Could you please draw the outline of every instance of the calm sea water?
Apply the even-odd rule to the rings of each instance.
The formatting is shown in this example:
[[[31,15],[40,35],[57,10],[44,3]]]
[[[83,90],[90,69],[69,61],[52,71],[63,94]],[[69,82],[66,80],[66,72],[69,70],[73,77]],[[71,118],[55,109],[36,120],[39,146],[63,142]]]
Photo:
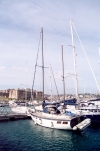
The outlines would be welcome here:
[[[91,128],[93,127],[88,128],[84,131],[81,133],[76,133],[72,131],[68,131],[51,129],[43,127],[36,125],[33,124],[35,123],[31,120],[16,120],[18,121],[0,122],[0,151],[100,151],[100,128]]]

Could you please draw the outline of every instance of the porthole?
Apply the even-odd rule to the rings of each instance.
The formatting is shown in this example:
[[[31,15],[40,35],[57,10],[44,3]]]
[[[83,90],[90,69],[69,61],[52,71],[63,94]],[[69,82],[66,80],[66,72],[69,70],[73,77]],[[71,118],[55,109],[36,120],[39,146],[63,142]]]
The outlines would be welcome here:
[[[57,124],[61,124],[61,121],[57,121]]]
[[[63,124],[68,124],[68,122],[63,122]]]

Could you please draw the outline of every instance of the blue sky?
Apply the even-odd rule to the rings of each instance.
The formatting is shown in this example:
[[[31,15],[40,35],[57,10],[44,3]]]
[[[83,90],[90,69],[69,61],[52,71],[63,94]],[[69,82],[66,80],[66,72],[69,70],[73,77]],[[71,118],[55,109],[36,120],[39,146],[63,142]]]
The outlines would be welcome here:
[[[92,68],[97,81],[98,85],[100,85],[100,57],[99,53],[98,46],[100,46],[100,19],[99,21],[100,13],[100,0],[37,0],[1,0],[0,3],[0,89],[16,88],[20,88],[31,87],[34,74],[36,58],[37,53],[38,49],[41,28],[43,25],[44,33],[44,63],[46,67],[49,67],[51,63],[51,65],[59,93],[63,93],[63,85],[61,76],[62,74],[62,61],[61,46],[63,43],[64,57],[64,61],[66,90],[66,94],[71,93],[75,93],[75,76],[69,76],[68,72],[69,73],[74,74],[73,60],[73,56],[72,47],[68,46],[72,44],[71,39],[70,20],[72,20],[80,38],[83,46]],[[74,39],[76,55],[76,64],[78,79],[78,83],[79,93],[88,92],[92,92],[96,93],[100,91],[99,90],[96,83],[83,51],[76,34],[73,30],[74,35]],[[50,82],[50,69],[48,68],[45,71],[45,93],[50,93],[50,83],[52,84],[52,90],[53,94],[56,94],[55,86],[52,77]],[[38,91],[42,91],[42,73],[41,68],[37,67],[36,80],[35,78],[34,89]],[[41,65],[41,46],[39,49],[40,51],[38,61],[38,65]]]

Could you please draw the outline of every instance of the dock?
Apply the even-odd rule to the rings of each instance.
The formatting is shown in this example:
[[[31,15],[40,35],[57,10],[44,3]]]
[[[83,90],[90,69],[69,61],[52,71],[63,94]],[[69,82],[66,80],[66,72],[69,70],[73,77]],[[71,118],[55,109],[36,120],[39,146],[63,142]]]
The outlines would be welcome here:
[[[31,119],[31,117],[25,114],[3,114],[1,115],[0,116],[0,122],[5,121],[12,121],[26,119]]]

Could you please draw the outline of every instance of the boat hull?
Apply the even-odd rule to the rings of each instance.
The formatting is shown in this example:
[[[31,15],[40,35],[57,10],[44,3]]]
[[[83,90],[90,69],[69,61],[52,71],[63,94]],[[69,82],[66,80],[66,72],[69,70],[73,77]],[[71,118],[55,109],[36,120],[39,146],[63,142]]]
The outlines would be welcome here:
[[[56,129],[69,130],[73,130],[73,127],[79,123],[83,122],[82,121],[82,118],[80,117],[73,117],[67,116],[69,117],[65,116],[61,116],[59,115],[57,116],[48,114],[48,116],[44,116],[44,114],[42,117],[42,113],[39,113],[39,115],[35,113],[31,113],[31,117],[35,124],[37,124],[44,127]],[[76,129],[74,130],[81,130],[78,128]]]
[[[21,107],[15,107],[11,108],[12,112],[22,114],[27,114],[27,107],[23,107],[19,106]]]
[[[58,129],[63,129],[67,130],[65,129],[70,130],[72,129],[70,125],[70,119],[69,121],[67,120],[61,120],[51,119],[47,118],[49,119],[33,116],[35,115],[31,115],[32,119],[34,122],[34,123],[44,127]]]

